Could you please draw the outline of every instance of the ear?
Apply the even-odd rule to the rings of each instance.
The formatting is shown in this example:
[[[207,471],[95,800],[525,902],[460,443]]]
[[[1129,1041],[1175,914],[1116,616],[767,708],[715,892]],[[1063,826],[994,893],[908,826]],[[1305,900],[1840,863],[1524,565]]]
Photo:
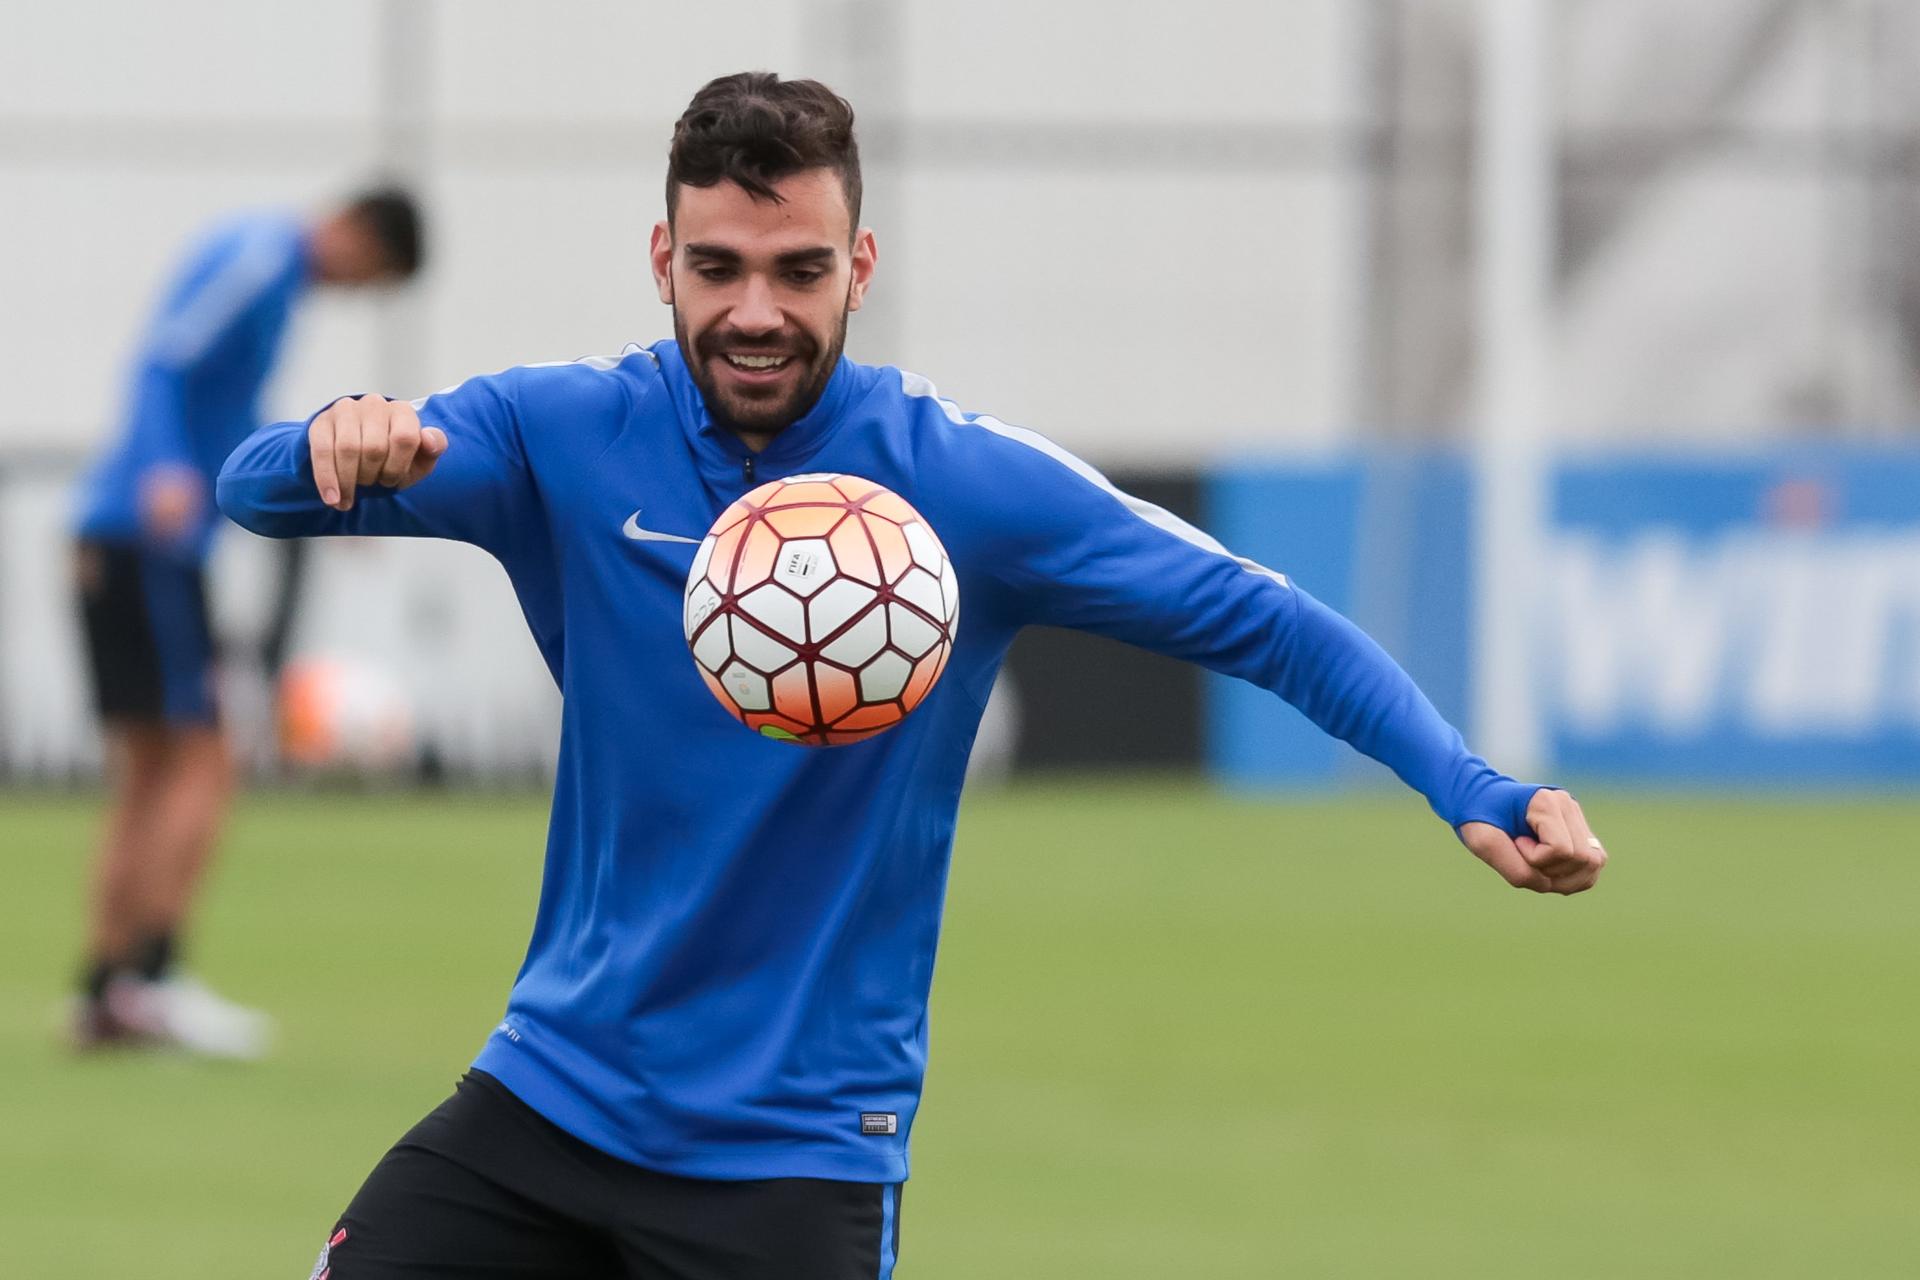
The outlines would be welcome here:
[[[856,234],[851,256],[851,278],[848,296],[848,311],[859,310],[877,265],[877,242],[871,228],[861,228]]]
[[[664,304],[670,305],[674,302],[671,269],[673,246],[669,222],[662,220],[655,223],[651,236],[649,256],[652,273],[656,283],[659,299]]]

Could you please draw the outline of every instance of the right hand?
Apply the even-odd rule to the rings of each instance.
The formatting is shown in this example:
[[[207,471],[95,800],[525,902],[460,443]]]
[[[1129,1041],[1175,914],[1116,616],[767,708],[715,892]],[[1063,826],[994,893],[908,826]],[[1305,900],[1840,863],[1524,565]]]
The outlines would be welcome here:
[[[142,524],[147,537],[166,545],[184,538],[200,515],[203,499],[203,483],[198,472],[188,465],[161,464],[149,468],[140,478],[139,499]]]
[[[1607,851],[1589,827],[1580,805],[1564,790],[1542,787],[1533,793],[1525,818],[1533,834],[1514,837],[1487,822],[1464,822],[1458,834],[1463,843],[1514,887],[1539,893],[1576,894],[1592,888],[1608,860]]]
[[[448,437],[439,427],[421,427],[412,404],[373,395],[338,400],[314,419],[307,431],[315,485],[321,501],[342,513],[352,508],[358,486],[377,484],[392,489],[406,489],[429,474],[448,447]]]

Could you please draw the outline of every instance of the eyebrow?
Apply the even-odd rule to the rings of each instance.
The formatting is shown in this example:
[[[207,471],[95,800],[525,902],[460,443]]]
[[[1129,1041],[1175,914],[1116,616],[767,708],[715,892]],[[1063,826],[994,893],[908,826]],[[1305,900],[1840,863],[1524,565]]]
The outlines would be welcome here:
[[[786,267],[830,263],[836,258],[837,252],[831,245],[794,250],[776,255],[775,264],[780,267]],[[690,242],[685,247],[686,254],[731,264],[738,264],[742,259],[742,255],[734,249],[721,245],[698,242]]]

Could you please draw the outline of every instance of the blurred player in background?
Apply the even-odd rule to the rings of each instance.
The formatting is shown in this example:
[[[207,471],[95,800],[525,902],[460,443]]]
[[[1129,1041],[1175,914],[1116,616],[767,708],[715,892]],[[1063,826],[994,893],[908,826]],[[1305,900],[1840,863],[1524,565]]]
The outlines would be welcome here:
[[[455,1094],[387,1153],[336,1225],[316,1273],[344,1280],[436,1275],[678,1277],[682,1280],[883,1280],[893,1272],[907,1147],[925,1069],[927,1000],[962,776],[987,693],[1014,634],[1031,623],[1079,627],[1193,661],[1267,687],[1416,787],[1473,852],[1520,889],[1573,894],[1592,886],[1606,857],[1569,795],[1504,777],[1475,756],[1379,646],[1281,575],[1235,557],[1201,531],[1112,488],[1098,472],[1034,433],[961,411],[916,375],[846,361],[841,349],[877,263],[874,235],[859,224],[861,180],[851,108],[823,85],[757,73],[718,79],[699,91],[676,127],[651,261],[661,300],[673,306],[675,338],[609,358],[514,368],[411,403],[367,395],[250,436],[220,475],[221,508],[257,533],[437,536],[476,543],[502,562],[566,704],[540,914],[506,1013]],[[702,535],[726,506],[765,481],[816,472],[849,472],[896,490],[935,528],[959,576],[962,619],[943,681],[903,723],[855,746],[799,749],[747,733],[703,688],[681,634],[682,589]],[[1149,358],[1060,376],[1180,378]]]
[[[162,1042],[213,1056],[254,1057],[264,1051],[270,1026],[265,1016],[226,1001],[177,968],[189,908],[216,844],[233,790],[233,765],[219,716],[204,570],[217,521],[212,484],[222,461],[260,421],[257,407],[295,305],[315,286],[349,287],[400,281],[416,273],[422,257],[421,219],[410,195],[391,188],[366,191],[317,219],[279,212],[242,215],[221,223],[194,246],[146,332],[131,378],[130,403],[120,437],[85,480],[77,526],[77,582],[98,711],[103,720],[110,799],[92,887],[90,935],[72,1033],[79,1047]]]

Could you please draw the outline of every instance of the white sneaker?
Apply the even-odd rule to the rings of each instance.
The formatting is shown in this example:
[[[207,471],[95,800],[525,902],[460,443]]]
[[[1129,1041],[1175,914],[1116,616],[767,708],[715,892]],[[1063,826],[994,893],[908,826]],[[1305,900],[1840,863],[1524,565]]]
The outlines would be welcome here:
[[[222,998],[192,976],[178,975],[154,982],[122,978],[110,983],[104,999],[116,1022],[149,1039],[207,1057],[251,1061],[264,1057],[271,1045],[274,1028],[270,1016]]]

